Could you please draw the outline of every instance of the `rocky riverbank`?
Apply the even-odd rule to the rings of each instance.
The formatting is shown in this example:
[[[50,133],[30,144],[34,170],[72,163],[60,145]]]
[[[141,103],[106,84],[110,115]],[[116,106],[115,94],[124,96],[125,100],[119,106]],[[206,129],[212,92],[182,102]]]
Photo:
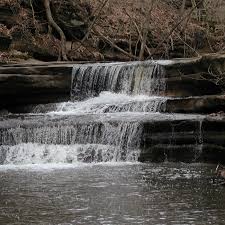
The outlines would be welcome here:
[[[55,145],[60,148],[65,145],[79,145],[76,155],[78,161],[87,162],[97,162],[114,160],[123,161],[135,160],[157,162],[168,161],[225,163],[225,144],[224,140],[225,130],[225,87],[224,83],[225,55],[211,54],[196,58],[169,60],[104,63],[88,63],[84,64],[60,63],[20,64],[0,67],[0,100],[1,104],[0,131],[0,143],[1,147],[0,162],[4,162],[8,154],[16,154],[20,151],[29,156],[29,150],[26,154],[27,144],[38,144],[46,146]],[[66,102],[72,98],[77,102]],[[45,152],[43,157],[47,156],[49,152]],[[24,113],[18,115],[13,113]],[[56,104],[63,101],[64,103]]]

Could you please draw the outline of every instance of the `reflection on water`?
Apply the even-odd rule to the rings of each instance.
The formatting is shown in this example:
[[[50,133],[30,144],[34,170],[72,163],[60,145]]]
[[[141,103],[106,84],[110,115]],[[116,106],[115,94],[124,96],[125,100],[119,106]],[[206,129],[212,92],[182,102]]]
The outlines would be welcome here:
[[[51,224],[61,224],[65,225],[72,224],[116,224],[120,225],[141,224],[174,224],[199,224],[203,225],[210,224],[225,224],[225,190],[221,187],[214,187],[210,182],[211,171],[215,166],[200,164],[128,164],[130,163],[118,164],[103,164],[72,166],[29,166],[20,167],[0,166],[0,224],[13,224],[17,225],[40,224],[44,225]]]

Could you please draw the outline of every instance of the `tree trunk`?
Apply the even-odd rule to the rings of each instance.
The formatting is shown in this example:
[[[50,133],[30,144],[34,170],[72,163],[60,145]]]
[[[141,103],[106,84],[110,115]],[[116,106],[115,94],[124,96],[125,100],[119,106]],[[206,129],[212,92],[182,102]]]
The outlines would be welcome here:
[[[144,60],[145,47],[147,46],[147,38],[150,27],[151,17],[151,15],[155,1],[156,0],[151,0],[151,4],[150,8],[147,13],[146,16],[145,22],[143,26],[143,30],[142,41],[139,55],[139,59],[140,61]]]
[[[184,13],[185,8],[186,4],[186,0],[183,0],[182,3],[182,5],[180,11],[180,12],[181,17]]]
[[[144,24],[143,36],[141,46],[139,55],[139,59],[140,61],[144,60],[145,45],[146,45],[147,40],[148,28],[147,24]]]
[[[50,5],[50,1],[48,0],[44,0],[44,4],[46,12],[47,19],[50,26],[51,26],[59,33],[61,40],[61,52],[63,61],[67,61],[68,60],[67,57],[66,42],[66,38],[64,32],[62,30],[57,24],[54,20],[52,16]]]

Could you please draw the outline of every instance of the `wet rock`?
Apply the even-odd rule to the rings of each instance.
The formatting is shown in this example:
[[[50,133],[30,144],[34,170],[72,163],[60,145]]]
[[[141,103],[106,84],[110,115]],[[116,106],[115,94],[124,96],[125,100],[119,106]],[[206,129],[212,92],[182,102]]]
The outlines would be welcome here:
[[[166,81],[166,86],[165,95],[169,96],[178,97],[196,96],[209,95],[221,94],[223,93],[222,88],[221,86],[214,83],[213,81],[205,79],[203,80],[199,80],[198,78],[184,77],[177,77],[173,78],[168,78]]]
[[[211,95],[207,96],[190,97],[184,98],[172,98],[167,100],[165,106],[165,112],[180,113],[205,113],[203,114],[211,113],[215,113],[211,116],[220,116],[224,114],[222,113],[216,113],[219,112],[225,109],[225,96],[223,95],[215,95],[209,96]]]
[[[10,47],[10,43],[11,45],[12,39],[10,37],[4,36],[3,37],[0,33],[0,51],[5,51],[9,49]]]
[[[146,123],[145,126],[146,128],[144,132],[143,142],[143,146],[139,160],[143,162],[149,161],[152,162],[159,162],[170,161],[175,162],[179,161],[184,162],[206,162],[215,163],[219,162],[224,163],[225,161],[225,143],[224,139],[225,133],[225,122],[224,117],[214,119],[210,117],[205,119],[197,121],[190,120],[176,121],[161,121],[160,123],[156,122],[150,123],[152,124]]]

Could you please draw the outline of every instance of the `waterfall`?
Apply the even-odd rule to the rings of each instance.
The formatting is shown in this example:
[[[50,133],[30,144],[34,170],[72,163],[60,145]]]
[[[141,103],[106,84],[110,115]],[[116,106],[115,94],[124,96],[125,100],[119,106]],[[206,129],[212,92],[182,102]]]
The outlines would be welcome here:
[[[0,165],[9,164],[30,164],[53,163],[74,163],[83,162],[87,163],[94,162],[104,162],[119,161],[121,160],[120,149],[115,146],[106,145],[88,144],[84,145],[80,144],[72,145],[49,145],[33,143],[23,143],[13,146],[0,146],[0,152],[1,150],[0,159]],[[138,161],[139,151],[135,150],[127,153],[126,157],[122,160],[129,161]]]
[[[73,99],[79,100],[99,95],[103,91],[118,92],[127,94],[131,95],[158,95],[162,94],[165,90],[164,70],[162,66],[158,64],[153,61],[144,61],[146,62],[123,63],[111,64],[113,63],[100,64],[96,64],[78,65],[74,66],[72,76],[71,95]]]
[[[106,122],[104,123],[82,124],[68,125],[48,125],[39,127],[33,126],[16,126],[15,128],[5,129],[1,129],[0,134],[1,153],[0,158],[2,162],[21,161],[21,158],[27,159],[27,158],[31,157],[30,162],[36,161],[39,162],[41,154],[43,161],[52,161],[52,156],[55,155],[60,158],[59,153],[57,151],[62,145],[62,162],[66,162],[67,158],[71,158],[73,154],[77,161],[87,162],[92,161],[118,161],[137,160],[142,132],[142,125],[136,122],[130,123],[126,122],[122,123],[115,123]],[[20,159],[14,159],[17,154]]]
[[[124,94],[119,94],[108,92],[102,92],[98,97],[90,98],[84,101],[66,102],[55,105],[55,109],[52,111],[50,111],[50,114],[57,114],[61,115],[72,114],[97,114],[106,113],[127,112],[159,112],[163,111],[166,103],[167,98],[163,97],[155,96],[147,96],[143,95],[135,96],[131,96]],[[39,112],[44,109],[41,107],[35,108],[35,112]]]
[[[25,115],[9,115],[0,117],[0,164],[50,163],[102,162],[115,161],[134,161],[146,159],[152,160],[154,153],[155,161],[165,159],[172,160],[181,158],[185,153],[191,161],[200,160],[208,147],[206,138],[204,116],[187,114],[167,114],[166,104],[169,98],[164,96],[166,88],[166,73],[162,63],[158,63],[154,61],[146,61],[144,62],[111,63],[79,64],[73,65],[71,84],[71,98],[69,102],[53,103],[46,105],[35,106],[31,114]],[[174,105],[176,112],[176,103],[180,108],[179,98],[176,98]]]
[[[13,128],[5,129],[1,129],[0,134],[0,145],[16,145],[22,143],[29,143],[52,144],[62,144],[67,145],[79,143],[80,144],[96,143],[97,144],[106,144],[118,146],[122,148],[133,148],[137,147],[136,139],[137,139],[141,129],[141,125],[139,123],[131,122],[98,122],[100,123],[82,124],[65,125],[61,124],[54,124],[38,126],[20,126]]]
[[[140,154],[141,143],[143,134],[143,126],[141,119],[144,113],[153,113],[163,111],[166,101],[166,97],[161,97],[165,90],[165,73],[164,68],[153,61],[146,61],[144,62],[116,63],[102,63],[79,65],[73,65],[71,88],[71,101],[57,104],[50,104],[46,106],[41,105],[34,108],[33,113],[33,117],[10,119],[5,122],[0,120],[0,164],[44,163],[55,162],[67,163],[86,162],[129,161],[137,161]],[[132,119],[125,119],[136,113],[139,113]],[[116,119],[112,119],[112,114],[116,115]],[[121,113],[128,113],[122,117]],[[39,112],[44,114],[38,116]]]

